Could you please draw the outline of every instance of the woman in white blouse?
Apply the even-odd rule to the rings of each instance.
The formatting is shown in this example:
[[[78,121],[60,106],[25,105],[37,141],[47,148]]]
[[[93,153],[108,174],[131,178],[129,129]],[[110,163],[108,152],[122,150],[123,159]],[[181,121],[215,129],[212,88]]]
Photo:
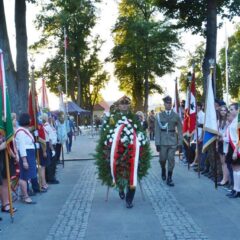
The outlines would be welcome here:
[[[36,168],[36,167],[35,144],[34,139],[29,130],[28,131],[28,127],[30,123],[30,117],[28,113],[22,113],[19,117],[19,127],[17,130],[15,134],[15,138],[20,158],[19,157],[20,171],[20,178],[19,182],[23,196],[23,202],[29,204],[35,204],[29,196],[27,190],[27,184],[28,180],[35,178],[37,173]]]

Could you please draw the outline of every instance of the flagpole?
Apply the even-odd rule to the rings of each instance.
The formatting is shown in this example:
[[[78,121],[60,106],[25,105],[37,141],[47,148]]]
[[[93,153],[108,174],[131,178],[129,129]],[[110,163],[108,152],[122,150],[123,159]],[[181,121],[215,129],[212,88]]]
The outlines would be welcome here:
[[[13,222],[14,219],[13,218],[14,213],[13,210],[13,204],[12,200],[11,187],[10,170],[9,165],[9,160],[8,151],[6,147],[5,151],[5,155],[6,171],[7,178],[8,190],[8,196],[9,200],[10,210],[11,221]],[[6,144],[7,146],[7,143]]]
[[[32,70],[31,84],[32,100],[33,111],[34,119],[34,129],[36,132],[37,128],[38,130],[37,125],[36,106],[35,98],[35,89],[34,72],[35,67],[34,65],[34,61],[35,61],[33,57],[29,60],[32,62],[31,70]],[[41,175],[40,168],[41,168],[40,164],[39,149],[40,146],[38,136],[39,135],[35,136],[34,135],[37,145],[38,145],[36,149],[37,153],[37,164],[38,168],[39,182],[39,191],[41,191],[42,183],[41,179]]]
[[[195,123],[196,121],[195,125],[196,139],[196,145],[195,156],[194,160],[197,160],[198,164],[198,176],[200,179],[200,168],[199,153],[198,137],[199,138],[198,132],[198,128],[197,113],[197,106],[196,93],[196,89],[194,89],[195,93],[195,101],[194,105],[196,106],[195,109],[196,119]],[[195,76],[195,63],[193,63],[192,66],[192,79],[194,74]]]
[[[188,79],[188,111],[187,109],[188,113],[188,117],[190,117],[190,108],[191,92],[191,86],[192,76],[190,71],[188,74],[187,81]],[[188,171],[190,168],[190,135],[189,131],[190,127],[190,121],[188,121],[188,147],[187,151],[188,155]]]
[[[215,188],[216,190],[218,185],[217,184],[217,156],[216,145],[218,144],[218,140],[216,140],[218,139],[214,140],[212,144],[214,145],[212,146],[216,146],[214,148],[214,172],[215,173],[214,176],[215,174],[214,178]],[[213,79],[214,75],[214,59],[210,59],[209,61],[210,67],[210,74],[212,77]],[[215,145],[214,144],[215,141]]]
[[[226,101],[228,107],[229,105],[229,82],[228,67],[228,37],[226,23],[225,24],[225,63],[226,61],[225,65],[225,69],[226,85]]]
[[[66,28],[64,28],[64,59],[65,75],[65,89],[66,93],[65,91],[66,97],[66,111],[68,114],[68,106],[67,102],[68,92],[68,82],[67,67],[67,39]]]
[[[179,104],[178,89],[178,78],[176,77],[174,81],[175,81],[175,101],[174,99],[175,103],[174,102],[175,106],[175,111],[179,116],[182,121],[181,117],[181,113],[179,108]],[[179,149],[178,148],[178,152],[179,162],[181,159],[181,154]],[[177,138],[179,139],[179,137],[177,134]]]

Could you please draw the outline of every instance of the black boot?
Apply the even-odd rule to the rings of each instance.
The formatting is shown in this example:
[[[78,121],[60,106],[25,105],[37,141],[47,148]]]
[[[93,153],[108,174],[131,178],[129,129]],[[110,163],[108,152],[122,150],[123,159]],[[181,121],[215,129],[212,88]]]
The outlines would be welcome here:
[[[166,179],[166,168],[164,167],[162,167],[162,180],[165,181]]]
[[[124,190],[119,190],[119,196],[122,200],[125,199],[125,195]]]
[[[127,191],[126,198],[126,207],[128,208],[132,208],[133,206],[132,202],[135,194],[135,189],[131,189],[129,186]]]
[[[172,172],[170,171],[168,172],[167,185],[173,187],[174,185],[173,181],[172,180]]]

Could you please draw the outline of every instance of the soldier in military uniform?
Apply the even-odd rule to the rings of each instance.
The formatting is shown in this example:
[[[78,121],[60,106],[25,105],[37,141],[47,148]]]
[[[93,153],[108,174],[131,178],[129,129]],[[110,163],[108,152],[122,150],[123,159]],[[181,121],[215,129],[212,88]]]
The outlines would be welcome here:
[[[172,99],[170,96],[166,96],[163,100],[164,101],[165,111],[161,112],[156,115],[155,126],[155,142],[156,148],[159,153],[160,157],[160,163],[162,170],[162,180],[165,181],[166,179],[166,163],[168,160],[168,168],[167,185],[174,186],[173,180],[172,179],[172,175],[175,163],[175,153],[178,146],[181,153],[182,149],[182,124],[179,115],[172,110]]]

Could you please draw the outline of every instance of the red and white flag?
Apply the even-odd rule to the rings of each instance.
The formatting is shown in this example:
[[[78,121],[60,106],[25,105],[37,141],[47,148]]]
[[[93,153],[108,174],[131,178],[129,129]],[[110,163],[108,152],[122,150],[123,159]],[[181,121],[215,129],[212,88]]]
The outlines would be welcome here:
[[[186,138],[188,138],[192,136],[195,130],[196,126],[196,114],[197,116],[196,109],[196,96],[195,79],[195,75],[193,72],[190,87],[191,88],[187,91],[187,95],[186,99],[184,116],[183,127],[183,134],[185,142],[188,144],[188,141],[186,141]]]
[[[42,87],[41,91],[42,89],[41,93],[42,92],[41,96],[42,94],[41,105],[42,109],[49,109],[49,104],[48,99],[46,86],[45,81],[46,80],[42,79]]]

